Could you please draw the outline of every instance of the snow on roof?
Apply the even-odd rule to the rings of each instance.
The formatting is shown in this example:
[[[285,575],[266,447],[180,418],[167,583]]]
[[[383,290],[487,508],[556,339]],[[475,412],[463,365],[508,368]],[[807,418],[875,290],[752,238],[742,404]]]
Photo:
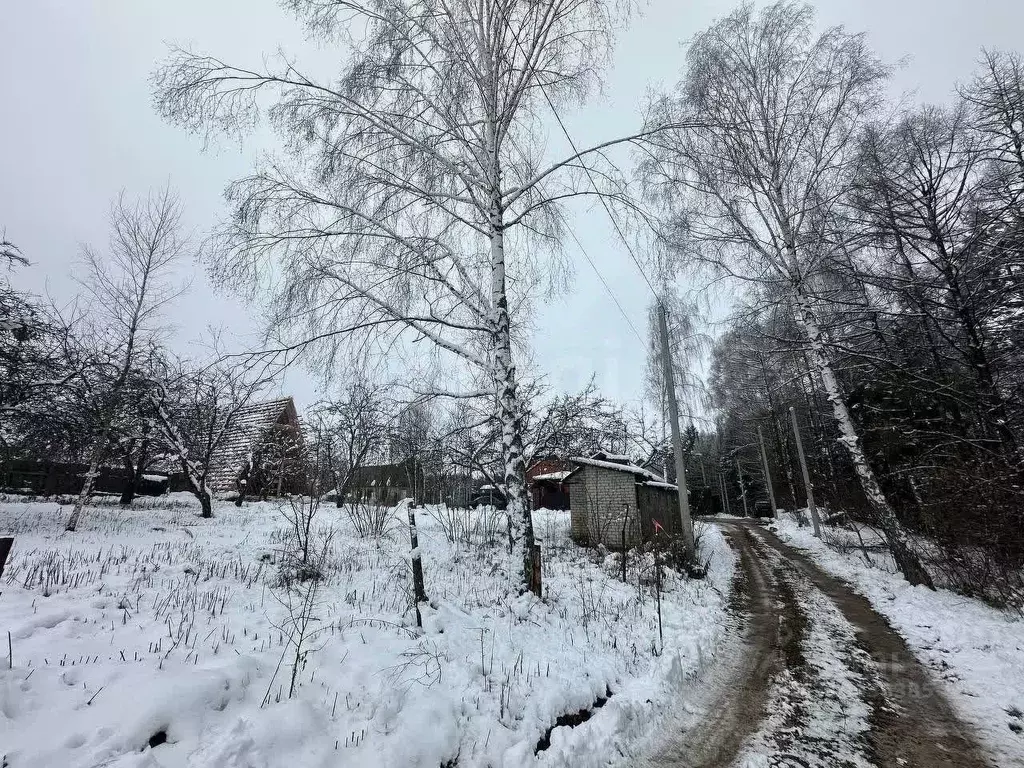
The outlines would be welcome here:
[[[592,458],[578,457],[573,457],[572,461],[582,465],[588,465],[618,471],[628,472],[634,475],[646,478],[648,480],[664,483],[664,478],[648,470],[631,463],[620,463],[613,461],[609,461]],[[599,455],[608,455],[606,454],[596,454]]]
[[[605,460],[619,463],[624,462],[632,463],[632,460],[630,456],[622,454],[617,454],[604,451],[601,451],[594,455],[594,457],[603,456]]]
[[[571,474],[571,470],[565,470],[563,471],[550,472],[548,473],[535,475],[532,479],[535,481],[555,481],[560,482],[567,478]]]
[[[276,423],[297,424],[292,398],[286,397],[269,401],[246,404],[237,410],[222,441],[211,458],[207,485],[214,491],[234,490],[236,482],[250,455],[259,445]]]
[[[678,486],[670,483],[652,480],[647,480],[642,483],[643,485],[653,487],[661,488],[673,491],[678,491]]]

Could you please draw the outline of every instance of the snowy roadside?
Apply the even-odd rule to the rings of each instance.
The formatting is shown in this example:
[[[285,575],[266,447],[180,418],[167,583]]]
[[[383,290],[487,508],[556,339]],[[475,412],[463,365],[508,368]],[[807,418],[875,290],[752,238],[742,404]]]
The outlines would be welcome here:
[[[177,766],[232,768],[287,765],[474,766],[601,766],[630,755],[636,740],[656,728],[670,701],[713,653],[720,640],[734,557],[716,528],[704,535],[712,560],[707,582],[668,581],[662,603],[664,648],[659,641],[656,601],[634,562],[624,585],[615,566],[568,541],[568,512],[538,511],[534,520],[545,551],[545,600],[509,597],[503,547],[489,513],[474,513],[455,543],[448,541],[439,510],[421,512],[418,522],[427,593],[423,633],[416,632],[410,598],[408,536],[399,519],[383,539],[359,538],[345,512],[325,506],[318,525],[333,530],[327,573],[315,595],[315,636],[297,671],[295,697],[288,698],[294,655],[288,644],[289,620],[277,582],[285,523],[274,503],[217,504],[214,520],[200,520],[191,506],[130,510],[90,507],[77,534],[62,532],[67,509],[52,503],[0,502],[0,529],[17,535],[0,594],[0,634],[12,633],[13,669],[7,670],[6,646],[0,656],[0,751],[12,767]],[[581,710],[592,710],[590,719],[574,728],[551,726]]]
[[[915,654],[944,686],[951,702],[963,719],[971,723],[997,759],[998,765],[1022,765],[1024,753],[1024,621],[1018,616],[1002,612],[983,603],[942,589],[936,591],[911,586],[896,573],[892,564],[876,554],[871,555],[873,564],[869,565],[856,550],[845,553],[835,552],[813,536],[811,530],[787,519],[773,522],[771,527],[781,539],[809,553],[825,570],[845,580],[866,597],[906,640]]]

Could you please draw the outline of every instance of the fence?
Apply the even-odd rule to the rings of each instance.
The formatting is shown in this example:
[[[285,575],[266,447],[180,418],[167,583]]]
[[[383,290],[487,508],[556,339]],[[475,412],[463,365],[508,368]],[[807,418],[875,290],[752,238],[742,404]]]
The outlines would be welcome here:
[[[81,491],[88,465],[80,463],[56,462],[43,462],[28,460],[17,460],[0,464],[0,488],[8,492],[29,494],[41,496],[74,495]],[[128,473],[122,468],[102,467],[94,485],[94,493],[121,493],[129,481]],[[168,484],[166,480],[161,481],[142,479],[137,490],[137,494],[155,496],[160,495],[167,491]]]
[[[648,540],[654,536],[655,532],[654,521],[657,521],[666,534],[673,535],[678,531],[680,522],[679,517],[679,508],[677,491],[661,487],[638,484],[636,488],[637,496],[637,505],[640,513],[641,525],[641,533],[643,540]]]

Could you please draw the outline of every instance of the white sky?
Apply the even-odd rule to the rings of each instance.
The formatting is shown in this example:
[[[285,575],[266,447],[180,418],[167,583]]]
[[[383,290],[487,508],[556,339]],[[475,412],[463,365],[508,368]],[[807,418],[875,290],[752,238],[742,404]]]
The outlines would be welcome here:
[[[183,43],[243,66],[281,47],[316,69],[332,64],[332,52],[314,49],[303,39],[300,26],[271,0],[35,0],[0,3],[0,172],[0,227],[34,264],[12,276],[18,286],[66,300],[76,293],[73,277],[81,243],[105,244],[108,202],[123,188],[133,196],[170,181],[183,197],[187,222],[199,239],[225,212],[221,196],[225,184],[252,168],[256,148],[224,145],[203,153],[200,141],[160,121],[152,108],[148,77],[169,42]],[[872,47],[889,63],[910,57],[893,82],[894,95],[912,92],[918,101],[946,101],[955,82],[969,79],[981,47],[1020,49],[1024,15],[1023,0],[818,0],[821,25],[843,23],[852,31],[867,30]],[[571,294],[542,308],[533,342],[536,358],[558,388],[575,389],[595,374],[603,392],[623,402],[639,398],[645,352],[587,264],[570,243],[576,277]],[[640,122],[639,108],[648,89],[674,83],[683,64],[683,41],[735,6],[727,0],[650,0],[644,12],[622,36],[602,99],[565,118],[580,147],[634,131]],[[573,221],[579,237],[642,335],[649,290],[599,208],[578,211]],[[213,292],[201,269],[196,268],[193,289],[173,310],[175,347],[186,352],[208,325],[226,326],[241,338],[258,331],[259,320],[229,294]],[[315,398],[314,379],[298,371],[289,376],[284,388],[304,404]]]

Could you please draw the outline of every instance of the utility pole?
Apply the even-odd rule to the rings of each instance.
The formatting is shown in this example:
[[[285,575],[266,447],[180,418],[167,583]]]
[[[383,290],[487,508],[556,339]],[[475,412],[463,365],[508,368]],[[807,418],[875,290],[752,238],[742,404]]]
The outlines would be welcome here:
[[[686,485],[685,468],[679,424],[678,407],[674,382],[665,303],[659,299],[658,308],[658,322],[661,341],[662,359],[662,368],[674,453],[680,512],[681,529],[686,557],[691,561],[694,557],[694,536]]]
[[[744,516],[749,518],[749,512],[744,481],[742,470],[739,460],[738,455],[734,455],[734,459],[738,475],[739,483],[744,511]]]
[[[814,536],[820,538],[820,522],[814,498],[805,456],[794,407],[790,406],[789,410],[790,414],[801,467],[806,490],[808,507],[811,515],[814,532]]]
[[[763,467],[765,482],[770,501],[772,508],[772,518],[777,517],[777,506],[766,451],[764,439],[760,425],[758,425],[757,430],[759,444]]]

